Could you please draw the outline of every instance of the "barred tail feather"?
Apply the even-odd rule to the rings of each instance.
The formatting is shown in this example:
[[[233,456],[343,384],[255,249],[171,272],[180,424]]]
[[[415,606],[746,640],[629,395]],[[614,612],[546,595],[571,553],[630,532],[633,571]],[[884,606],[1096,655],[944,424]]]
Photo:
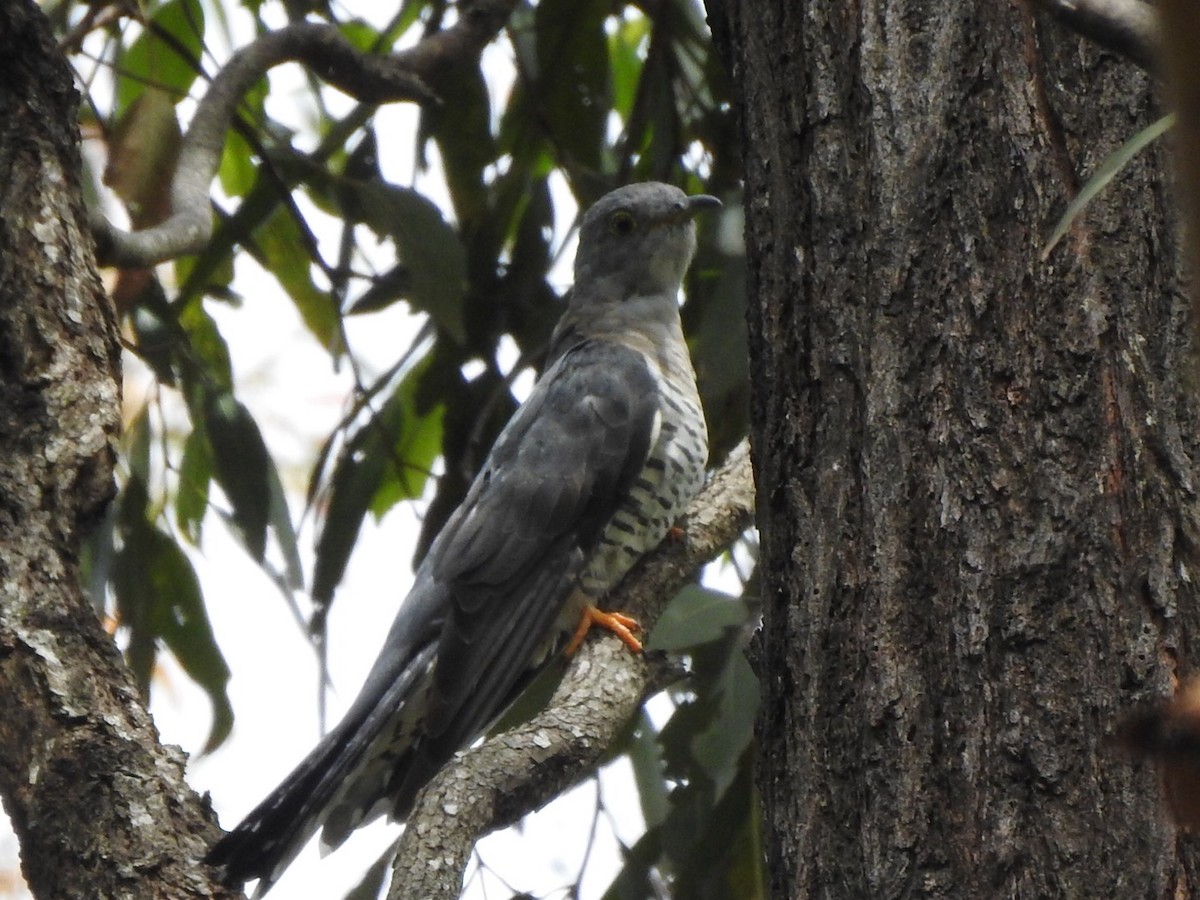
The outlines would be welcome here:
[[[237,827],[218,841],[206,855],[206,862],[222,870],[222,880],[229,884],[240,884],[255,878],[260,879],[254,897],[265,894],[354,786],[371,761],[368,752],[378,739],[394,728],[414,690],[428,677],[433,648],[429,646],[415,656],[396,676],[383,695],[372,704],[356,703],[342,720],[268,797],[261,802]],[[376,790],[383,789],[383,783],[376,782]]]

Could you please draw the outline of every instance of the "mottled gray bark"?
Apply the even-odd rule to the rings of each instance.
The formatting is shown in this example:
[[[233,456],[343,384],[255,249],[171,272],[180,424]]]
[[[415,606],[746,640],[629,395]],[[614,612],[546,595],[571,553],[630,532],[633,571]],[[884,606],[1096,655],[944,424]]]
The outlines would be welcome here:
[[[113,443],[119,427],[118,343],[113,313],[96,275],[80,186],[76,95],[69,70],[56,50],[42,13],[31,0],[8,0],[0,5],[0,705],[0,793],[21,842],[23,871],[35,896],[46,898],[168,898],[229,896],[196,861],[214,832],[210,813],[184,783],[182,754],[163,749],[115,647],[101,627],[80,586],[79,553],[85,532],[102,513],[112,494]]]
[[[1147,76],[1020,5],[980,0],[884,0],[862,4],[709,0],[714,25],[740,94],[744,139],[755,455],[766,618],[758,659],[763,683],[760,772],[773,897],[1184,897],[1194,893],[1196,854],[1161,814],[1153,774],[1114,755],[1106,742],[1123,710],[1167,691],[1197,660],[1196,403],[1189,385],[1187,312],[1159,147],[1132,162],[1045,264],[1038,262],[1043,239],[1080,181],[1123,141],[1158,116]]]

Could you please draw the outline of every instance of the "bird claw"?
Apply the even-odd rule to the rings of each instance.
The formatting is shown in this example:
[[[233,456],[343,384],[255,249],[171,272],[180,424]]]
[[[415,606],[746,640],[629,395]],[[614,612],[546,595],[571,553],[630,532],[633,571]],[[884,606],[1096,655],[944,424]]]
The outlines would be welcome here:
[[[573,655],[578,649],[587,634],[593,626],[600,626],[610,631],[620,638],[633,653],[642,652],[642,644],[632,632],[641,630],[640,624],[633,618],[617,612],[605,612],[588,603],[584,608],[580,622],[565,650],[567,656]]]

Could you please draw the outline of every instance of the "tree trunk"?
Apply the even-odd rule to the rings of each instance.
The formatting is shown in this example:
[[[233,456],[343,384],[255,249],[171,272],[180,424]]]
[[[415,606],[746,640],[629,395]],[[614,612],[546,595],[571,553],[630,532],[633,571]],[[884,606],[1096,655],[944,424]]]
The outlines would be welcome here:
[[[920,0],[858,4],[709,0],[713,21],[740,95],[744,135],[755,461],[758,481],[766,621],[758,659],[763,685],[760,774],[773,897],[1155,897],[1192,895],[1197,856],[1163,816],[1153,774],[1112,752],[1114,722],[1133,705],[1160,695],[1191,671],[1200,608],[1191,582],[1197,566],[1195,409],[1179,263],[1158,147],[1132,161],[1047,262],[1038,261],[1044,238],[1081,180],[1120,144],[1156,117],[1150,82],[1133,68],[1011,3]]]
[[[79,552],[85,531],[100,517],[112,493],[113,443],[119,427],[118,344],[113,312],[96,275],[79,182],[77,99],[70,72],[55,47],[41,11],[29,0],[5,0],[0,3],[0,699],[0,793],[20,839],[24,873],[35,896],[47,898],[152,898],[233,896],[209,883],[209,874],[195,862],[212,836],[211,815],[182,781],[182,754],[164,751],[111,638],[104,633],[80,585]]]

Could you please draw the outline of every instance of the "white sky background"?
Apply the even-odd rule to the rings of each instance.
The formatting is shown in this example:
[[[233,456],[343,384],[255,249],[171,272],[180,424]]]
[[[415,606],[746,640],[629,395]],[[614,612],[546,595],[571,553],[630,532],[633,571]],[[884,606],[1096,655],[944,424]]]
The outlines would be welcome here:
[[[236,543],[218,518],[209,514],[201,550],[192,554],[216,635],[233,675],[229,690],[236,718],[232,736],[212,756],[196,757],[212,723],[207,698],[164,653],[162,676],[156,680],[151,709],[164,741],[179,745],[192,755],[187,778],[197,791],[209,791],[222,823],[228,829],[265,796],[316,743],[318,671],[315,655],[274,585]],[[353,386],[348,364],[333,372],[330,358],[305,329],[293,305],[272,277],[241,253],[233,288],[246,299],[239,310],[209,300],[208,306],[229,345],[239,395],[258,422],[288,490],[294,520],[302,507],[306,480],[318,448],[351,403]],[[622,864],[614,829],[625,843],[635,842],[644,827],[628,764],[617,763],[596,782],[588,781],[512,830],[485,839],[477,849],[483,860],[515,889],[539,896],[564,896],[587,860],[580,898],[599,898]],[[412,580],[411,559],[419,530],[418,509],[401,503],[378,525],[368,516],[333,605],[329,623],[329,667],[335,691],[328,699],[331,726],[353,699]],[[322,860],[314,839],[272,890],[272,900],[342,897],[399,833],[399,826],[378,822],[355,833],[340,850]],[[384,176],[395,184],[416,186],[446,210],[450,208],[437,167],[418,176],[413,155],[418,110],[411,103],[382,107],[374,118]],[[421,322],[398,304],[387,312],[346,319],[349,348],[361,364],[366,382],[394,363]],[[267,110],[274,119],[310,135],[315,117],[308,80],[296,65],[273,69]],[[483,58],[495,111],[503,110],[513,75],[511,50],[504,40],[490,45]],[[295,195],[329,259],[336,259],[338,224]],[[126,403],[134,403],[152,387],[150,375],[126,355]],[[511,896],[496,879],[475,875],[463,896],[476,900]],[[574,213],[569,192],[560,184],[554,198],[559,217],[555,247],[568,236]],[[342,3],[338,9],[380,24],[396,4]],[[239,8],[230,19],[239,46],[253,37],[252,21]],[[9,832],[0,837],[0,871],[15,868],[16,840]],[[566,289],[574,246],[564,252],[551,278],[557,289]],[[299,536],[307,575],[311,576],[313,532],[311,516]],[[221,30],[210,13],[206,43],[222,62],[230,52],[216,43]],[[324,95],[334,116],[349,110],[353,102],[327,87]],[[606,808],[593,832],[598,789]],[[390,247],[374,255],[381,270],[390,262]],[[18,888],[6,896],[29,896]],[[168,411],[174,398],[163,392]],[[527,391],[531,375],[517,389]],[[195,107],[182,104],[184,116]]]

